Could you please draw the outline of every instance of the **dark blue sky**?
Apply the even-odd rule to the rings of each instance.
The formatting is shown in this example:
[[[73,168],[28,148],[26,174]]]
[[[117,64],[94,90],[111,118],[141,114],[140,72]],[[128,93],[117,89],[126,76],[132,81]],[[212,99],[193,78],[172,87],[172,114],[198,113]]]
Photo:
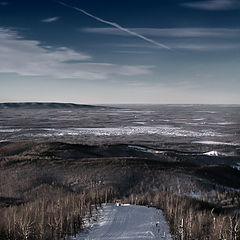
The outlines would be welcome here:
[[[85,0],[62,0],[65,6],[58,1],[42,0],[35,1],[25,0],[0,0],[0,101],[48,101],[90,103],[240,103],[240,97],[239,93],[240,81],[240,1],[236,0],[140,0]]]

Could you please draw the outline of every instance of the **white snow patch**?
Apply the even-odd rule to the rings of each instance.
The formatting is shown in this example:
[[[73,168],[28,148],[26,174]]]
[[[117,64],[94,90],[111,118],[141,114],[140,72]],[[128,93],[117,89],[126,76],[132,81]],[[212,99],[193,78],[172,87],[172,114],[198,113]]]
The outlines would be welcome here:
[[[224,142],[210,141],[194,141],[191,143],[197,143],[211,145],[224,145],[235,146],[239,146],[240,144],[240,143],[232,143]]]
[[[204,118],[196,118],[191,120],[198,121],[202,121],[206,119]]]
[[[147,122],[142,122],[138,121],[140,122],[133,122],[140,125],[145,125],[146,123]]]
[[[219,152],[215,151],[210,151],[202,154],[205,154],[203,155],[213,156],[217,156],[221,155]]]
[[[226,153],[227,152],[223,152],[225,153],[217,151],[213,150],[214,151],[210,151],[202,154],[205,154],[203,155],[214,156],[234,156],[234,154],[230,152]]]
[[[218,112],[214,111],[197,111],[196,112],[205,113],[214,114]]]
[[[207,124],[214,125],[221,125],[226,126],[224,125],[229,125],[238,124],[234,122],[219,122],[217,123],[209,123]]]
[[[233,167],[240,171],[240,163],[238,163]]]
[[[154,153],[159,154],[157,153],[162,153],[163,151],[156,150],[144,147],[132,145],[128,145],[128,148],[130,148],[140,151],[148,153]]]
[[[230,152],[226,153],[226,152],[211,151],[209,152],[203,153],[204,155],[213,156],[229,156],[227,157],[231,156],[235,156],[234,153]]]
[[[0,133],[9,133],[18,132],[22,130],[23,129],[0,129]]]

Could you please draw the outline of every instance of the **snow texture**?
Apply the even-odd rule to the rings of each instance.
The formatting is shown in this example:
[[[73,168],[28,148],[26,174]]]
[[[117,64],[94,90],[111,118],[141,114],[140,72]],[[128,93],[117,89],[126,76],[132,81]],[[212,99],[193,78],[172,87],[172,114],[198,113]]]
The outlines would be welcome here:
[[[97,240],[117,240],[121,239],[130,240],[163,239],[168,240],[172,239],[169,232],[169,228],[161,211],[154,208],[142,206],[130,205],[128,204],[120,206],[116,206],[115,204],[106,204],[100,211],[99,217],[89,230],[84,232],[80,234],[75,238],[70,238],[72,239],[81,240],[86,239]]]
[[[162,153],[163,151],[156,150],[144,147],[132,145],[128,145],[128,148],[134,149],[140,151],[148,153],[159,154],[157,153]]]
[[[222,155],[218,152],[216,151],[212,151],[204,153],[204,155],[213,156],[217,156]]]
[[[197,132],[195,131],[185,130],[178,127],[162,126],[156,126],[152,127],[148,126],[140,126],[136,127],[132,126],[123,127],[101,128],[76,128],[60,129],[48,128],[42,129],[48,133],[38,134],[34,134],[30,133],[26,134],[20,134],[19,136],[43,137],[60,136],[75,136],[84,135],[107,136],[122,136],[141,135],[145,134],[150,135],[158,135],[174,137],[176,136],[181,137],[212,137],[217,136],[219,137],[223,135],[214,131],[206,130],[202,130]]]
[[[240,143],[234,143],[224,142],[210,141],[194,141],[191,143],[196,143],[210,145],[223,145],[236,146],[240,145]]]

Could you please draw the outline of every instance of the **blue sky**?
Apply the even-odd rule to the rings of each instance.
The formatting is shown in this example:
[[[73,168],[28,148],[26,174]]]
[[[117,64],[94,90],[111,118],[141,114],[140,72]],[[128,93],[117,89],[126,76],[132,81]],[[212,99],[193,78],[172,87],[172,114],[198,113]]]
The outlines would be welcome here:
[[[240,0],[134,0],[40,0],[33,1],[27,0],[0,0],[0,102],[19,101],[46,101],[97,104],[110,103],[151,103],[155,104],[174,103],[207,103],[240,104]]]

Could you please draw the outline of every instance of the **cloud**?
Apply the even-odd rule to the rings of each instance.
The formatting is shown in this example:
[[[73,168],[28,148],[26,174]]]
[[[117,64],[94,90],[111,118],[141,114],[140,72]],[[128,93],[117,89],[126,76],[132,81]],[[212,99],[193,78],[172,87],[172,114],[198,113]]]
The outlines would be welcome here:
[[[169,43],[171,49],[187,50],[198,51],[220,51],[227,50],[240,49],[240,44],[238,43],[234,44],[236,43],[186,43],[182,42],[180,43]],[[141,44],[115,44],[116,47],[124,48],[139,49],[143,50],[146,49],[154,49],[157,47]]]
[[[8,2],[0,2],[0,6],[4,6],[8,5]]]
[[[201,37],[214,37],[219,38],[219,37],[223,38],[238,37],[240,36],[240,29],[230,28],[131,28],[128,30],[132,31],[149,36],[164,37],[190,37],[194,38]],[[84,28],[79,30],[89,33],[103,34],[112,35],[118,35],[127,36],[129,35],[124,32],[120,31],[119,29],[113,28]]]
[[[61,18],[57,16],[55,17],[48,18],[41,20],[41,22],[48,23],[55,22],[59,20]]]
[[[167,45],[172,49],[192,50],[197,51],[218,51],[235,49],[239,49],[240,45],[238,40],[240,36],[240,28],[134,28],[130,30],[132,30],[146,35],[158,37],[165,37],[167,40]],[[143,52],[147,49],[156,49],[157,47],[153,45],[149,45],[144,43],[122,43],[114,45],[117,47],[127,48],[129,49],[124,49],[125,53],[131,53],[129,50],[133,53],[139,51]],[[89,33],[101,34],[118,35],[125,36],[125,34],[117,29],[113,28],[85,28],[79,30]]]
[[[167,38],[167,45],[172,49],[192,50],[197,51],[218,51],[235,49],[239,49],[240,45],[238,40],[240,36],[240,28],[133,28],[129,30],[135,31],[141,34],[158,37],[163,37]],[[113,44],[117,47],[128,48],[123,50],[118,50],[119,53],[125,53],[129,54],[146,52],[146,49],[157,49],[156,46],[143,43],[122,43],[118,44]],[[114,28],[82,28],[81,31],[89,33],[128,36],[125,33]]]
[[[0,28],[0,43],[1,41],[0,50],[0,73],[16,73],[22,76],[45,76],[57,78],[71,78],[91,80],[106,79],[112,75],[131,76],[146,74],[150,74],[153,66],[136,65],[128,66],[109,63],[100,63],[88,62],[91,60],[91,56],[78,52],[66,47],[54,48],[50,46],[42,46],[40,41],[27,40],[22,37],[15,31],[3,28]]]
[[[149,51],[145,51],[137,50],[139,51],[134,50],[136,51],[130,50],[124,50],[120,51],[115,51],[116,53],[127,54],[148,54],[153,53]]]
[[[123,27],[116,23],[105,20],[93,15],[82,9],[68,5],[62,2],[58,2],[61,4],[67,7],[69,7],[86,15],[98,21],[108,25],[112,26],[117,29],[130,35],[135,36],[145,41],[157,46],[161,48],[170,49],[169,47],[161,43],[155,41],[140,34]]]
[[[240,44],[218,44],[214,43],[210,44],[211,43],[195,44],[189,44],[183,43],[185,44],[176,44],[172,46],[173,48],[178,49],[190,50],[203,51],[215,51],[228,50],[240,48]]]
[[[164,37],[178,37],[176,38],[185,37],[190,37],[194,38],[201,37],[209,37],[220,38],[218,37],[224,38],[239,37],[240,35],[240,29],[230,28],[130,28],[131,31],[134,31],[140,34],[144,34],[149,36]],[[110,35],[115,35],[128,36],[127,34],[115,28],[84,28],[80,30],[88,33],[105,34]]]
[[[191,8],[204,10],[213,11],[227,10],[231,10],[240,8],[240,4],[239,0],[206,0],[202,1],[187,2],[180,4],[183,6]]]

